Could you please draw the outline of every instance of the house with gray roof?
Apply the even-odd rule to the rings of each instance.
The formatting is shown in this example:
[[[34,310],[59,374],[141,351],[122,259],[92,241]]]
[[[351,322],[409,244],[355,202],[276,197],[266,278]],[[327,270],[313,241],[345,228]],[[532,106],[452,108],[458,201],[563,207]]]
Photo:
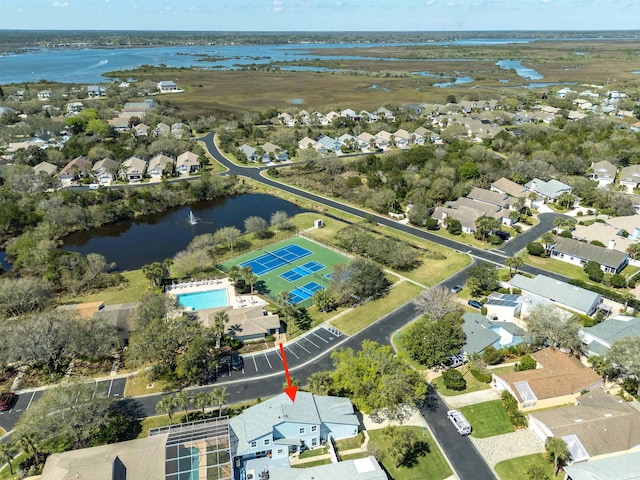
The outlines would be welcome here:
[[[176,171],[181,175],[187,175],[191,173],[195,172],[200,169],[200,163],[198,155],[192,152],[188,151],[181,154],[177,157],[176,164]]]
[[[88,157],[80,156],[72,160],[62,169],[58,175],[58,177],[64,186],[69,186],[72,181],[82,178],[88,177],[90,173],[92,164]]]
[[[620,170],[619,181],[620,185],[626,188],[627,193],[633,193],[634,189],[637,189],[640,184],[640,165],[635,164],[625,167]]]
[[[542,275],[538,275],[533,278],[529,278],[517,273],[509,282],[511,286],[516,288],[521,289],[523,295],[545,299],[557,305],[572,311],[586,315],[593,315],[601,305],[602,301],[602,296],[594,292]]]
[[[463,205],[458,204],[455,208],[449,208],[442,206],[437,206],[430,218],[436,219],[440,225],[446,226],[448,219],[453,219],[458,220],[461,224],[462,232],[468,234],[473,234],[476,229],[476,220],[485,215],[484,211],[479,210]]]
[[[619,315],[608,319],[596,325],[582,329],[581,332],[583,342],[586,346],[589,355],[598,355],[605,356],[614,342],[623,338],[628,337],[636,338],[640,337],[640,317]]]
[[[614,274],[619,273],[625,268],[629,261],[628,254],[612,249],[590,244],[569,238],[557,236],[553,245],[548,248],[551,258],[556,259],[579,266],[583,266],[590,261],[600,264],[602,270],[606,273],[610,273]]]
[[[487,299],[487,301],[483,304],[487,311],[487,317],[496,322],[510,322],[513,318],[518,317],[522,309],[523,300],[521,299],[520,295],[510,294],[504,294],[496,292],[492,292]]]
[[[638,465],[640,465],[640,451],[630,453],[578,463],[563,467],[565,474],[565,480],[638,480]]]
[[[512,322],[493,322],[483,315],[476,313],[464,313],[463,318],[464,322],[462,326],[466,336],[466,342],[462,349],[465,354],[482,353],[484,349],[490,346],[497,348],[503,348],[518,344],[522,342],[522,338],[525,332]]]
[[[256,148],[253,147],[247,144],[242,144],[238,149],[240,152],[244,154],[248,161],[256,161],[258,157]]]
[[[96,162],[92,168],[92,172],[94,176],[99,183],[103,185],[109,185],[115,180],[119,167],[119,163],[114,160],[109,158],[105,158]]]
[[[528,191],[536,193],[544,202],[555,202],[562,193],[572,193],[572,187],[564,183],[554,179],[547,181],[545,181],[535,178],[524,185]]]
[[[148,167],[148,173],[152,179],[159,180],[163,175],[171,173],[175,164],[175,160],[167,155],[163,154],[158,154],[150,159]]]
[[[550,437],[562,438],[568,446],[572,463],[600,458],[617,453],[636,451],[640,448],[640,412],[618,396],[606,393],[600,389],[594,389],[576,398],[574,405],[557,409],[530,413],[529,418],[529,427],[543,442]]]
[[[498,219],[503,225],[510,225],[511,221],[509,217],[509,211],[499,206],[479,201],[465,197],[461,197],[456,200],[446,202],[446,205],[453,209],[458,209],[462,207],[465,207],[482,213],[475,219],[482,217],[490,217]]]
[[[178,87],[176,83],[172,81],[171,81],[164,80],[157,83],[157,87],[161,94],[162,93],[169,93],[176,92],[178,91]]]
[[[325,135],[323,135],[316,141],[320,144],[325,147],[328,151],[332,151],[335,153],[339,153],[341,150],[341,146],[340,142],[336,139]]]
[[[268,163],[272,161],[272,159],[279,161],[284,161],[288,160],[288,151],[285,149],[268,141],[261,146],[265,153],[262,159],[262,163]]]
[[[604,160],[597,162],[592,162],[590,170],[589,178],[593,180],[598,182],[598,188],[605,188],[614,182],[616,177],[617,172],[617,168],[612,164],[608,161]]]

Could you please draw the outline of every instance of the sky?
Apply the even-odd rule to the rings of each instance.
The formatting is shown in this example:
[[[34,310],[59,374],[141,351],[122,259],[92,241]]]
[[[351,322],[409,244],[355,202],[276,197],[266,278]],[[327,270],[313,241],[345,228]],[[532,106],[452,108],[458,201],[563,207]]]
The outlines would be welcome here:
[[[0,0],[0,29],[19,29],[162,30],[245,31],[436,31],[459,30],[611,30],[640,29],[640,0]]]

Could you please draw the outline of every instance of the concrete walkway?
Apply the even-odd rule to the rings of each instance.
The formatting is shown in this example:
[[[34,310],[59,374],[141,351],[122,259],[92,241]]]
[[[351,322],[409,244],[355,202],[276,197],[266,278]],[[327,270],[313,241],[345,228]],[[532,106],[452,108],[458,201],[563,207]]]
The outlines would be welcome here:
[[[500,399],[500,393],[496,390],[492,388],[482,390],[465,394],[453,396],[442,396],[449,408],[454,409],[474,404]]]
[[[479,438],[469,437],[483,457],[492,468],[501,461],[537,453],[541,453],[545,451],[543,444],[531,429],[525,429],[514,432],[485,438]]]

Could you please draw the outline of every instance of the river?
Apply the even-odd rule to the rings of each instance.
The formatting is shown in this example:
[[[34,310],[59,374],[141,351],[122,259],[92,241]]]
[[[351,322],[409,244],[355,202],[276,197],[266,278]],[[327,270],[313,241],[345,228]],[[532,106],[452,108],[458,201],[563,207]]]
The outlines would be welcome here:
[[[296,205],[274,196],[263,194],[244,194],[210,201],[197,203],[190,206],[176,208],[165,212],[141,217],[132,221],[120,222],[89,230],[75,233],[64,238],[64,250],[80,252],[84,255],[88,253],[98,253],[104,256],[108,262],[115,262],[117,270],[131,270],[139,268],[143,265],[173,257],[178,251],[183,250],[196,235],[214,232],[222,227],[234,226],[244,232],[244,220],[250,216],[260,216],[269,222],[272,214],[282,209],[290,216],[306,211]],[[195,216],[198,222],[192,226],[188,221],[190,210]]]

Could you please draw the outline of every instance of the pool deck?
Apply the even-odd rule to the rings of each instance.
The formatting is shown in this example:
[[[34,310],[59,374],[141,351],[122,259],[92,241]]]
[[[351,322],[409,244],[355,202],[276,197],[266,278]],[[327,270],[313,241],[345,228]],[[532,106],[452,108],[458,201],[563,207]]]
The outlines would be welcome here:
[[[229,305],[235,308],[240,308],[256,306],[266,306],[268,303],[257,295],[237,295],[234,287],[228,277],[220,279],[213,279],[185,282],[167,286],[165,292],[175,297],[180,294],[200,292],[215,290],[226,289]]]

